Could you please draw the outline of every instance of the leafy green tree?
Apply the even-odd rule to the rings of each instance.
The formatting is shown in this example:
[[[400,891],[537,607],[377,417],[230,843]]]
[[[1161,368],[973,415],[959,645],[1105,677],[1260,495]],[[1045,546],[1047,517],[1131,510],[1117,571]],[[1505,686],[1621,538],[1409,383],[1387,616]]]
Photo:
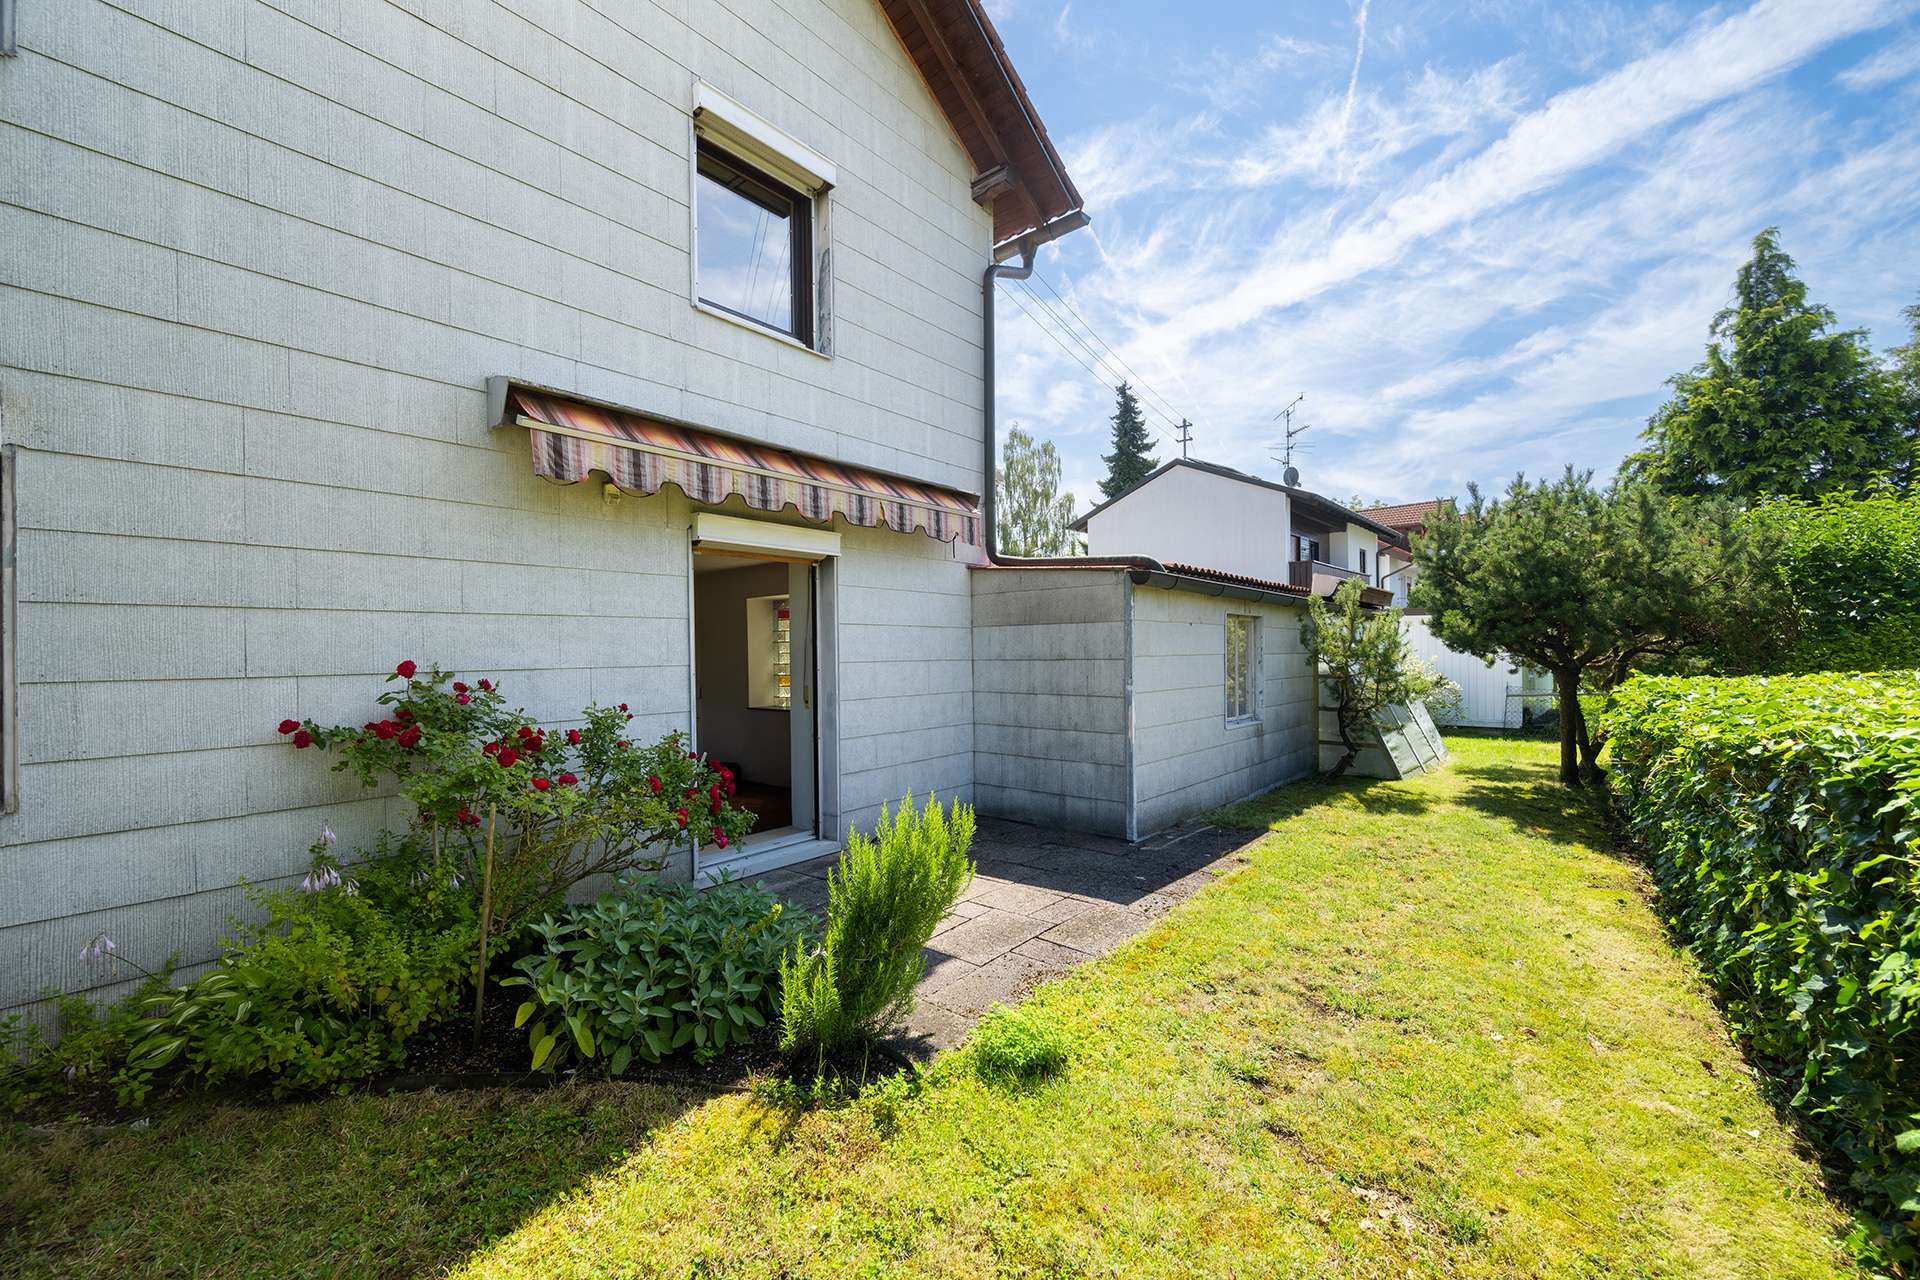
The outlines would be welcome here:
[[[1502,499],[1488,501],[1473,487],[1467,505],[1438,511],[1414,546],[1418,573],[1410,604],[1428,611],[1431,632],[1451,647],[1491,661],[1507,655],[1552,673],[1558,698],[1562,783],[1575,787],[1592,778],[1602,742],[1585,724],[1580,691],[1605,693],[1638,668],[1681,664],[1729,654],[1747,668],[1766,661],[1760,651],[1777,642],[1782,611],[1764,533],[1742,522],[1735,504],[1712,498],[1681,499],[1626,480],[1598,490],[1588,474],[1568,470],[1559,481],[1535,483],[1517,476]]]
[[[1077,539],[1069,527],[1074,517],[1074,496],[1060,491],[1062,464],[1051,441],[1037,442],[1016,423],[1008,430],[999,482],[999,532],[1002,550],[1011,555],[1039,557],[1069,555],[1076,550]]]
[[[1910,493],[1920,489],[1920,303],[1904,308],[1903,315],[1911,329],[1908,343],[1888,351],[1889,370],[1894,386],[1896,423],[1905,447],[1905,465],[1889,469],[1889,479],[1896,488]]]
[[[1398,611],[1367,608],[1362,604],[1363,584],[1359,578],[1347,578],[1336,589],[1330,605],[1318,595],[1309,599],[1309,619],[1304,632],[1305,648],[1334,694],[1337,728],[1344,753],[1326,773],[1328,781],[1342,776],[1352,765],[1365,744],[1359,739],[1386,707],[1418,701],[1451,689],[1453,683],[1427,669],[1412,653],[1400,625]]]
[[[1141,481],[1159,465],[1150,452],[1152,442],[1139,401],[1125,381],[1116,387],[1116,410],[1112,417],[1112,452],[1102,457],[1108,468],[1108,476],[1100,485],[1104,497],[1109,500],[1117,497]]]
[[[1863,492],[1887,474],[1906,471],[1913,465],[1913,441],[1903,436],[1896,418],[1894,382],[1873,357],[1861,330],[1833,331],[1834,313],[1808,301],[1806,285],[1794,273],[1794,262],[1780,247],[1777,227],[1755,236],[1753,257],[1737,272],[1734,304],[1715,316],[1704,363],[1669,380],[1673,397],[1651,417],[1645,436],[1650,446],[1626,461],[1628,475],[1647,478],[1669,494],[1721,494],[1742,500],[1764,495],[1813,496],[1828,492]]]

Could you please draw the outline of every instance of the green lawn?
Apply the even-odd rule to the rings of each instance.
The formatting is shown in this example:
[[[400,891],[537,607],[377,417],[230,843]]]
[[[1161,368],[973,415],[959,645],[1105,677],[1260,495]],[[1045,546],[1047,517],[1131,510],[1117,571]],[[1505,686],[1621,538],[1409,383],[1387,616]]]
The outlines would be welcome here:
[[[1637,868],[1607,851],[1586,812],[1551,785],[1551,747],[1460,739],[1452,769],[1408,784],[1294,785],[1224,816],[1273,828],[1241,869],[1174,911],[1157,930],[1034,996],[1033,1006],[1073,1031],[1078,1052],[1066,1074],[1026,1094],[981,1086],[952,1054],[918,1090],[885,1089],[852,1106],[806,1112],[739,1094],[710,1098],[636,1085],[593,1085],[543,1093],[356,1098],[269,1109],[203,1105],[161,1114],[146,1131],[12,1132],[0,1155],[0,1273],[40,1276],[455,1275],[479,1277],[750,1276],[1827,1276],[1853,1274],[1835,1241],[1845,1223],[1746,1070],[1694,974],[1663,937]]]

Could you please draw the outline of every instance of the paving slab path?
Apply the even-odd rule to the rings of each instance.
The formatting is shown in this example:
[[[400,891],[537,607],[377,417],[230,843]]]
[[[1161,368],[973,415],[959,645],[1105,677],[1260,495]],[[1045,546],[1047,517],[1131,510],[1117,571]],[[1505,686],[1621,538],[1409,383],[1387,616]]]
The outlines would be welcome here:
[[[1040,982],[1109,951],[1150,926],[1160,915],[1244,859],[1240,851],[1260,838],[1264,831],[1197,824],[1176,827],[1139,843],[983,817],[973,851],[977,875],[930,940],[916,1006],[905,1028],[889,1041],[895,1052],[920,1059],[957,1044],[994,1002],[1012,1003]],[[811,911],[824,909],[832,855],[759,877],[768,890]]]

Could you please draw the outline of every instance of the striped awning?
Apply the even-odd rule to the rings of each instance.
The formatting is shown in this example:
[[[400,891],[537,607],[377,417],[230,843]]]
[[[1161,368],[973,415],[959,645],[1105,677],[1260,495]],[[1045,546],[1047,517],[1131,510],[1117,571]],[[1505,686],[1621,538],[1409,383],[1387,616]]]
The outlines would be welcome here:
[[[502,423],[528,427],[536,475],[563,483],[576,483],[597,470],[622,490],[652,495],[671,482],[697,503],[717,504],[738,493],[751,508],[773,513],[791,507],[808,519],[825,522],[838,515],[853,524],[869,527],[885,526],[902,533],[921,531],[938,540],[973,545],[979,541],[979,515],[974,501],[962,494],[824,460],[670,424],[631,413],[516,386],[508,388]]]

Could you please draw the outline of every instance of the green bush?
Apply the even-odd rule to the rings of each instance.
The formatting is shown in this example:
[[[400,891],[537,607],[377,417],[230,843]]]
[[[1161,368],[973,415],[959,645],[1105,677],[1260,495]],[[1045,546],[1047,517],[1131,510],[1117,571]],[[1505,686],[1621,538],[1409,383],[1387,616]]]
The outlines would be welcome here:
[[[15,1013],[0,1019],[0,1112],[15,1111],[41,1098],[110,1080],[125,1060],[133,1034],[140,1028],[146,999],[169,990],[170,965],[160,973],[147,976],[133,994],[101,1009],[83,994],[69,994],[56,997],[57,1040],[49,1043],[38,1026]]]
[[[1652,857],[1666,912],[1724,993],[1731,1018],[1762,1059],[1799,1077],[1793,1103],[1845,1159],[1889,1257],[1914,1260],[1920,1211],[1920,838],[1920,672],[1849,677],[1636,678],[1620,687],[1606,716],[1622,813]]]
[[[908,1011],[924,967],[922,948],[971,878],[974,869],[968,855],[975,833],[974,810],[955,801],[948,814],[931,795],[924,810],[916,810],[910,794],[892,815],[884,807],[873,840],[856,832],[829,879],[829,902],[824,939],[816,949],[795,948],[782,964],[781,1051],[788,1054],[812,1053],[822,1066],[827,1052],[847,1048],[898,1023]]]
[[[408,1036],[455,1009],[469,976],[476,924],[472,902],[449,867],[416,844],[383,845],[372,859],[344,871],[322,858],[300,889],[255,894],[267,918],[255,924],[238,923],[213,968],[183,988],[153,993],[139,1002],[144,1016],[132,1030],[118,1084],[127,1100],[141,1099],[161,1073],[178,1073],[206,1084],[266,1078],[275,1093],[341,1087],[402,1062]]]
[[[1889,493],[1861,498],[1836,494],[1817,501],[1774,500],[1761,504],[1745,518],[1774,548],[1781,590],[1791,605],[1793,637],[1777,667],[1786,671],[1911,669],[1920,666],[1920,495],[1900,496]]]
[[[1025,1008],[1008,1008],[996,1003],[984,1016],[971,1036],[969,1053],[976,1073],[989,1083],[1031,1085],[1065,1067],[1070,1055],[1070,1041],[1064,1032],[1052,1022]]]
[[[756,886],[724,882],[704,892],[685,884],[661,885],[643,877],[630,877],[614,892],[531,926],[545,946],[516,963],[521,974],[503,980],[502,986],[526,986],[533,998],[520,1005],[515,1025],[528,1026],[533,1069],[553,1071],[567,1061],[603,1062],[610,1074],[621,1075],[634,1057],[653,1063],[684,1049],[703,1062],[765,1026],[774,1008],[781,957],[817,929],[819,922]]]

